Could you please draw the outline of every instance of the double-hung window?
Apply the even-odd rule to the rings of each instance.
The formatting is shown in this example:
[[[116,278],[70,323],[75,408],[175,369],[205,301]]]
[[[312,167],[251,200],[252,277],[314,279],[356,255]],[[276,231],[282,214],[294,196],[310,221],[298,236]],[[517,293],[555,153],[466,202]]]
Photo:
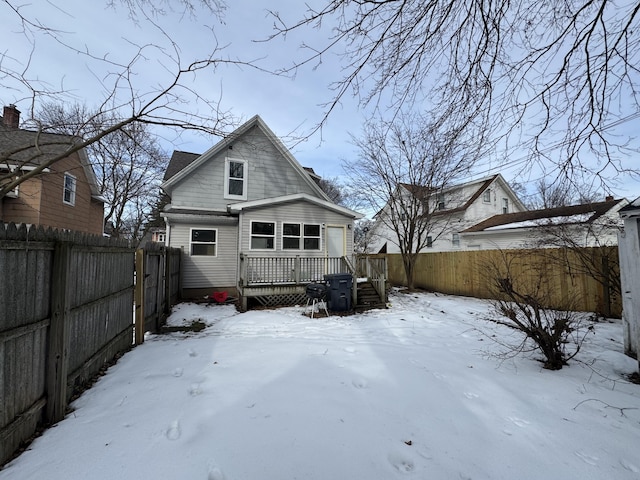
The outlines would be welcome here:
[[[304,245],[304,250],[320,250],[320,224],[304,224],[304,237],[303,241]]]
[[[492,202],[491,201],[491,190],[492,189],[488,188],[484,191],[483,196],[483,202],[488,203]]]
[[[247,172],[248,174],[247,161],[238,159],[227,158],[225,164],[225,179],[224,192],[225,198],[245,200],[247,199]]]
[[[76,195],[76,177],[68,173],[64,173],[63,198],[63,203],[69,205],[75,205]]]
[[[320,250],[320,224],[315,224],[283,223],[282,238],[282,246],[283,250]]]
[[[213,229],[191,229],[190,247],[190,252],[192,256],[217,256],[217,230]]]
[[[452,236],[452,246],[455,248],[459,248],[460,246],[460,240],[459,233],[453,233]]]
[[[502,198],[502,213],[504,214],[509,213],[509,202],[508,198]]]
[[[251,223],[251,242],[250,246],[252,250],[275,250],[275,222],[261,222],[255,221]]]

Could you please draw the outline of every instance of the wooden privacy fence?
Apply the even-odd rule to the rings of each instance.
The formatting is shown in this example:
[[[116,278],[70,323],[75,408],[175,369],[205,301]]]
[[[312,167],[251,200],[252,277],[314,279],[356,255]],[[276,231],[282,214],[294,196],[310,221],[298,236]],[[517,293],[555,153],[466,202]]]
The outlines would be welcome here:
[[[0,464],[4,463],[24,441],[34,434],[39,425],[57,422],[63,418],[72,395],[76,392],[107,363],[132,346],[133,334],[132,314],[134,271],[134,251],[126,242],[71,232],[61,232],[48,229],[0,224]]]
[[[135,320],[136,344],[143,344],[145,332],[158,332],[171,309],[171,306],[177,303],[180,297],[181,288],[180,283],[181,249],[177,248],[168,248],[158,243],[149,243],[142,249],[136,250],[136,282],[135,305]]]
[[[521,285],[527,282],[531,285],[538,281],[540,275],[544,275],[545,288],[549,295],[549,307],[561,309],[571,308],[579,311],[596,312],[607,316],[620,317],[622,310],[619,283],[618,247],[592,247],[581,249],[564,249],[560,248],[513,250],[484,250],[426,253],[419,255],[415,270],[414,287],[450,294],[490,299],[495,297],[491,282],[496,275],[496,269],[503,269],[509,264],[510,275],[519,280]],[[390,283],[397,285],[407,285],[401,255],[388,253],[388,273]]]

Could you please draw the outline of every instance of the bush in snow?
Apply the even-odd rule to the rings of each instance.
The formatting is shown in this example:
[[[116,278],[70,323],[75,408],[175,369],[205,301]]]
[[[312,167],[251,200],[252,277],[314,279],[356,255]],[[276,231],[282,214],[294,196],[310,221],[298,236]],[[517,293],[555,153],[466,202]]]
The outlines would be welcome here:
[[[514,351],[538,350],[544,357],[544,367],[553,370],[559,370],[578,353],[585,337],[593,328],[584,322],[585,315],[573,311],[570,300],[562,309],[548,309],[550,295],[553,284],[548,275],[551,270],[545,265],[528,263],[520,258],[503,256],[503,263],[488,265],[489,281],[494,294],[494,308],[496,315],[488,320],[513,329],[522,334],[522,341],[516,345],[508,345]]]

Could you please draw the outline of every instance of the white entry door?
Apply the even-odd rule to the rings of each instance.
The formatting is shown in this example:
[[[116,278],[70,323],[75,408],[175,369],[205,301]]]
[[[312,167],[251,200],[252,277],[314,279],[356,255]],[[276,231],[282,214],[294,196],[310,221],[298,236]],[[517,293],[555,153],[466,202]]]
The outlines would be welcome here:
[[[342,257],[346,254],[345,247],[345,228],[341,226],[328,226],[326,230],[326,241],[327,257],[330,259],[327,266],[327,273],[339,273],[340,267],[339,269],[340,262],[333,259]]]

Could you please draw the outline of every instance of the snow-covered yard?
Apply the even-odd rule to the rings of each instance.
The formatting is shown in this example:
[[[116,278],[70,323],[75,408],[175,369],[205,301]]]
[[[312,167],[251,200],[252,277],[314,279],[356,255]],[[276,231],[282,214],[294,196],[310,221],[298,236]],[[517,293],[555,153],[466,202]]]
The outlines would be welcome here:
[[[502,348],[489,337],[511,335],[508,329],[483,320],[491,312],[487,301],[421,293],[392,295],[391,308],[358,315],[309,319],[300,307],[237,313],[232,306],[179,305],[169,321],[174,324],[200,319],[208,325],[202,332],[148,337],[146,343],[124,356],[94,387],[73,404],[74,412],[32,444],[30,449],[0,472],[0,479],[121,479],[258,480],[493,479],[640,479],[640,386],[626,382],[625,375],[635,371],[636,362],[622,354],[620,321],[598,322],[576,361],[560,371],[544,371],[534,357],[499,358],[494,354]]]

